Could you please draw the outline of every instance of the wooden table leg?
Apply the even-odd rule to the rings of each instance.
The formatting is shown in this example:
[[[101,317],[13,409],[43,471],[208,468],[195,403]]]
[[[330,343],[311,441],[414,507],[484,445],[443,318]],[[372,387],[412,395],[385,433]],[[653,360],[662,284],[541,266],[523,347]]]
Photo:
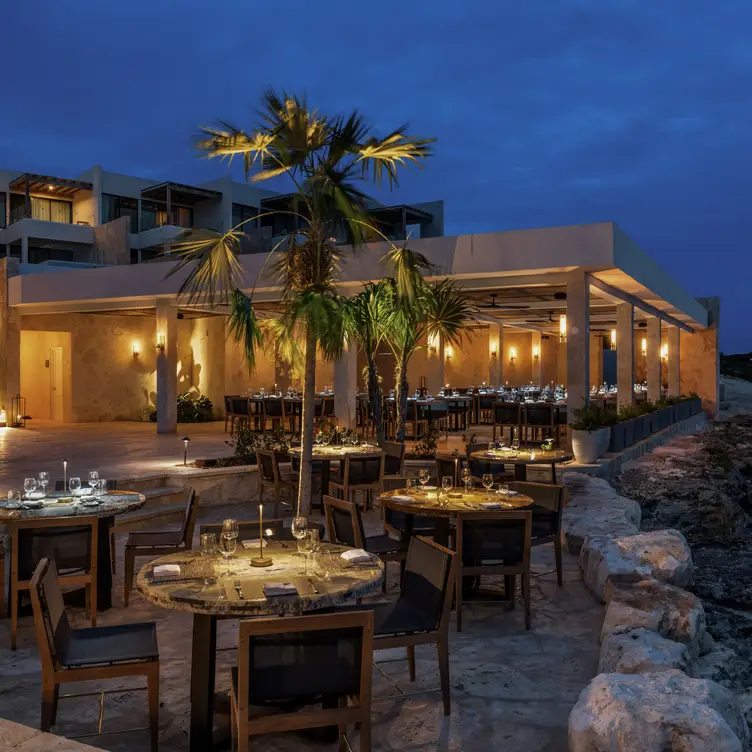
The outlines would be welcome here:
[[[413,525],[414,519],[412,514],[404,513],[404,526],[401,533],[401,540],[406,550],[409,545],[410,540],[413,534]],[[404,577],[406,566],[406,559],[402,559],[400,563],[400,583],[402,583]]]
[[[515,481],[521,482],[525,482],[527,479],[527,472],[526,474],[527,465],[522,463],[516,463],[514,466],[514,475]]]
[[[193,619],[193,637],[190,696],[191,702],[190,733],[190,752],[205,752],[213,747],[213,722],[216,658],[217,619],[213,616],[195,613]]]
[[[449,542],[449,536],[450,526],[448,517],[435,517],[434,541],[438,544],[448,548]]]
[[[551,468],[552,466],[552,484],[555,486],[557,482],[556,477],[556,464],[552,462]]]
[[[110,531],[114,523],[113,517],[104,517],[99,519],[98,525],[97,578],[97,611],[109,610],[112,606],[112,568]]]
[[[321,466],[321,510],[324,511],[324,504],[323,497],[329,495],[330,469],[330,462],[327,460],[323,460]]]

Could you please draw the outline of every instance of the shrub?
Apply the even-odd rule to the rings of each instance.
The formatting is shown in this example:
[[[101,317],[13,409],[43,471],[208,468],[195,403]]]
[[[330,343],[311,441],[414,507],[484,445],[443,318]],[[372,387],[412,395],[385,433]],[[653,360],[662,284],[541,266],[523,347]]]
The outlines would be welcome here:
[[[193,396],[189,393],[184,393],[177,396],[177,423],[188,423],[209,422],[213,420],[213,407],[212,403],[207,396],[199,394]],[[156,410],[150,413],[149,418],[152,422],[156,422],[157,418]]]
[[[590,432],[614,425],[617,421],[617,416],[616,411],[597,406],[584,405],[574,411],[575,419],[569,426],[574,430],[586,431]]]
[[[288,437],[280,426],[270,433],[258,434],[252,431],[247,423],[243,423],[236,426],[235,431],[231,439],[226,442],[233,450],[234,456],[249,460],[255,460],[256,451],[260,449],[273,451],[280,454],[288,454],[290,447],[290,441]]]
[[[415,444],[413,450],[405,456],[409,459],[435,459],[437,443],[440,433],[436,425],[434,420],[430,420],[422,441]]]

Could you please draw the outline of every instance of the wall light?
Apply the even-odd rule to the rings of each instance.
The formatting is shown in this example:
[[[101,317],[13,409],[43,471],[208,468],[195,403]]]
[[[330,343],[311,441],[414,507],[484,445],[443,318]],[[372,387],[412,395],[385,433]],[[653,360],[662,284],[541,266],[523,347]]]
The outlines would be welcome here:
[[[490,356],[495,359],[498,355],[498,345],[495,343],[491,345],[490,350]]]
[[[559,341],[563,343],[567,341],[567,319],[566,315],[562,314],[559,319]]]
[[[614,350],[616,350],[617,345],[616,344],[616,338],[617,334],[616,329],[612,329],[610,332],[610,336],[609,349]]]
[[[514,363],[517,355],[516,348],[512,347],[509,350],[509,357],[510,363]]]
[[[669,352],[668,344],[664,343],[661,348],[661,359],[665,361],[667,361]]]
[[[428,349],[431,354],[435,355],[437,351],[439,342],[437,335],[433,335],[428,338]]]
[[[159,333],[157,337],[157,341],[156,348],[163,352],[164,352],[166,345],[166,335],[163,333]]]
[[[537,361],[539,359],[540,355],[540,350],[538,346],[534,346],[532,349],[532,353],[533,359]]]
[[[132,355],[134,359],[138,359],[140,352],[140,344],[137,340],[132,343]]]
[[[641,354],[644,356],[648,355],[647,354],[647,340],[648,339],[644,338],[641,341]]]
[[[453,356],[453,348],[449,346],[448,345],[445,349],[445,358],[447,362],[451,361],[451,360]]]

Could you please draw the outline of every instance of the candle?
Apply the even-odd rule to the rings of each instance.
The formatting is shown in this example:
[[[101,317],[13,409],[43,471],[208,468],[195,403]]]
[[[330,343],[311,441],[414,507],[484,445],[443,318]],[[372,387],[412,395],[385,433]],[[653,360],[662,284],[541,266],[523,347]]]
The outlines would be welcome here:
[[[63,489],[64,493],[67,488],[67,460],[63,460],[64,472],[64,487]]]
[[[259,504],[259,531],[260,529],[259,538],[259,558],[263,558],[263,504]]]

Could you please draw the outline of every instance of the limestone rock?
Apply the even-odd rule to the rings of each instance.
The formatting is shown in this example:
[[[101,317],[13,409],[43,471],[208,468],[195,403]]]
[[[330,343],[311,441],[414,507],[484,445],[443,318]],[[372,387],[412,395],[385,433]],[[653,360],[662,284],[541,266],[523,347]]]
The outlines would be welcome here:
[[[569,490],[569,502],[563,511],[562,526],[567,550],[574,555],[579,554],[585,538],[599,535],[626,536],[636,534],[639,530],[641,511],[637,502],[617,494],[606,480],[589,476],[581,473],[568,473],[563,476],[563,483]]]
[[[621,583],[608,585],[608,604],[601,634],[602,641],[611,633],[631,629],[643,628],[655,632],[663,637],[686,645],[692,658],[697,656],[706,631],[705,613],[702,602],[693,594],[670,585],[653,580],[647,580],[637,583]]]
[[[691,665],[689,651],[685,645],[663,637],[656,632],[643,628],[619,630],[606,635],[601,646],[598,672],[630,674],[659,672],[678,669],[690,675]]]
[[[569,717],[569,752],[722,752],[744,752],[748,743],[748,729],[737,699],[731,692],[715,682],[690,678],[678,670],[657,673],[628,675],[615,673],[598,675],[581,694]]]
[[[693,564],[691,551],[684,536],[676,530],[660,530],[622,537],[596,536],[587,538],[579,555],[585,586],[604,603],[607,583],[612,580],[623,581],[637,581],[647,578],[654,578],[681,587],[690,586],[693,576]]]

